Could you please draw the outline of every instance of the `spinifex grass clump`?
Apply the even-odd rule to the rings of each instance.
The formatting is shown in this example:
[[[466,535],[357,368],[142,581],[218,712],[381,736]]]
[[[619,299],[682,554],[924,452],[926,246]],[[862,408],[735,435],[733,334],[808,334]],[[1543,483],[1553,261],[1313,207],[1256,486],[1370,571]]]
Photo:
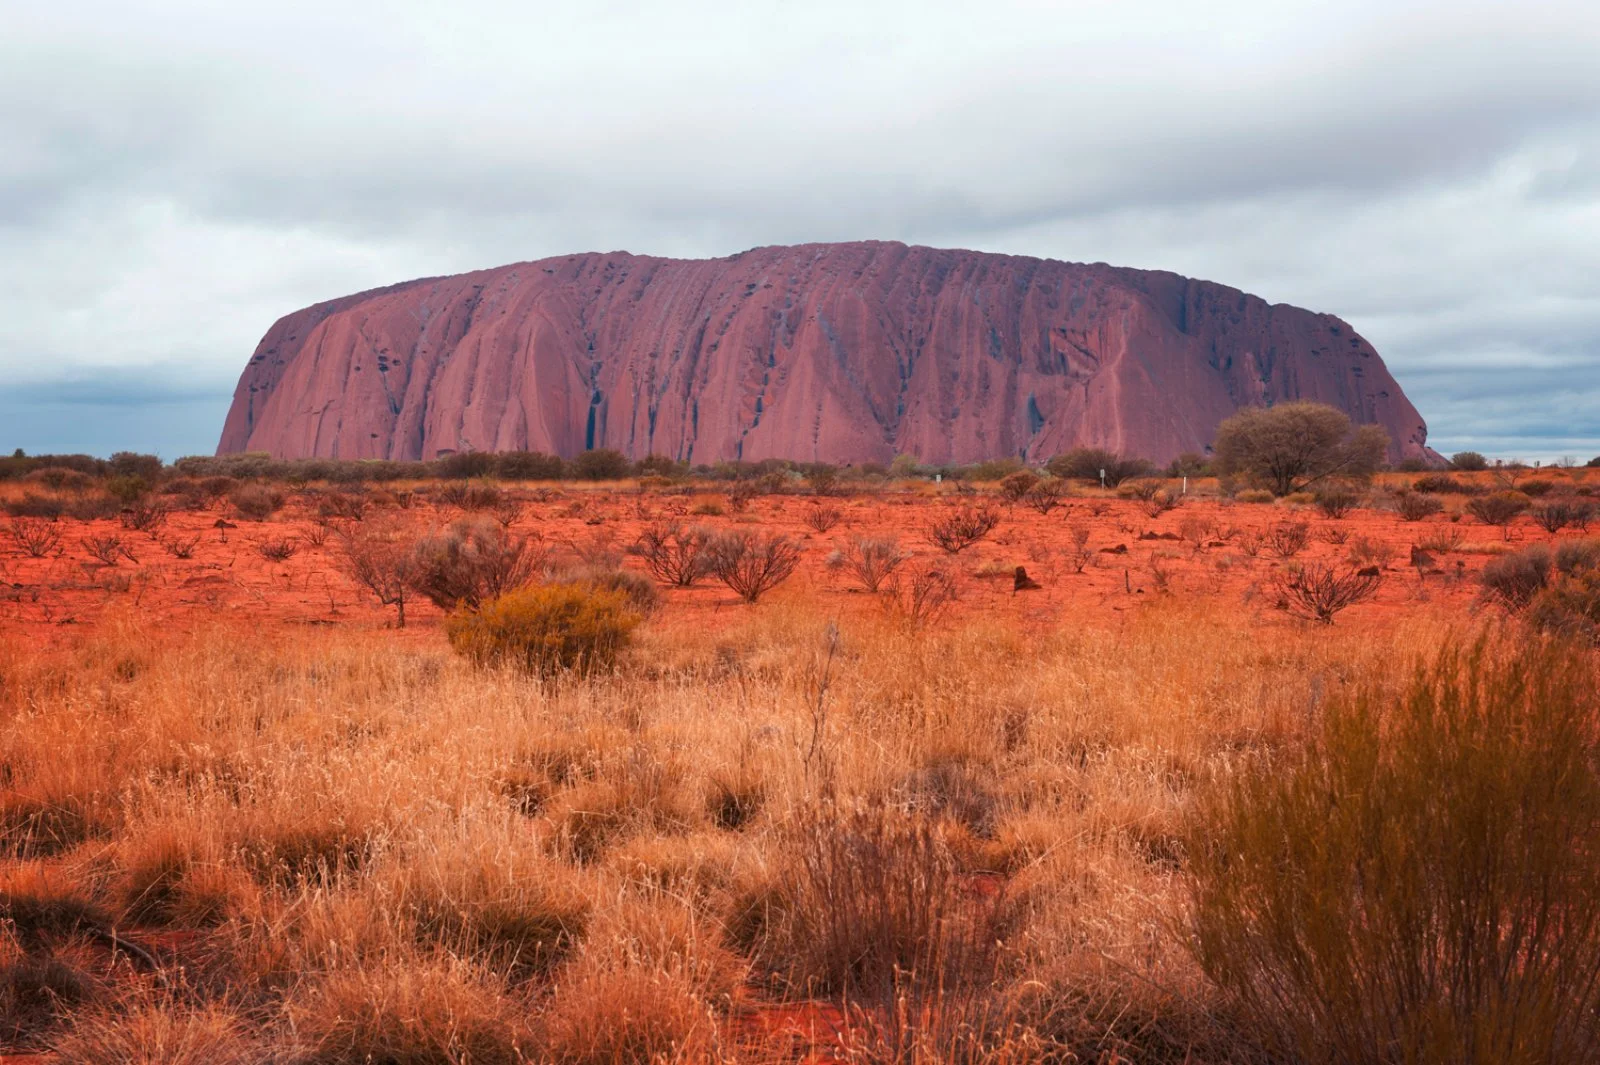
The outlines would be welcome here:
[[[1600,1061],[1600,801],[1600,706],[1593,659],[1567,643],[1514,643],[1506,635],[1447,648],[1395,695],[1374,686],[1329,707],[1306,748],[1287,760],[1263,761],[1221,787],[1203,807],[1190,843],[1193,948],[1204,969],[1289,1051],[1310,1062],[1474,1065]]]
[[[484,602],[477,609],[458,611],[445,622],[446,635],[454,649],[479,665],[511,665],[539,674],[568,670],[585,671],[610,667],[640,621],[622,593],[582,584],[554,584],[521,589]]]

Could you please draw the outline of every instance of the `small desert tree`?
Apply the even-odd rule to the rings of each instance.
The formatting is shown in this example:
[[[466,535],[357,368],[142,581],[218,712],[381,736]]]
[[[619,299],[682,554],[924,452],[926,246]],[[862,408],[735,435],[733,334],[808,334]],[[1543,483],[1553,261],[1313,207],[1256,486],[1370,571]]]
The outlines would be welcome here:
[[[398,628],[405,628],[405,608],[412,581],[412,543],[399,529],[386,524],[369,522],[343,529],[339,532],[340,550],[337,564],[346,575],[374,595],[382,605],[396,607]]]
[[[1382,428],[1374,425],[1352,426],[1348,416],[1333,407],[1309,402],[1292,402],[1271,407],[1245,409],[1220,423],[1213,447],[1220,476],[1242,478],[1283,496],[1332,478],[1360,478],[1370,476],[1383,461],[1389,441]]]

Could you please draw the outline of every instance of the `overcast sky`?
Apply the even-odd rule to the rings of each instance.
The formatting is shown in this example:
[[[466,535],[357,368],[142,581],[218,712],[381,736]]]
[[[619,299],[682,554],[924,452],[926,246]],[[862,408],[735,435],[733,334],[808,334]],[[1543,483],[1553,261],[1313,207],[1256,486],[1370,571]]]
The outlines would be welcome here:
[[[0,447],[99,452],[128,448],[174,457],[213,450],[238,372],[273,319],[310,302],[409,278],[591,249],[708,257],[764,244],[876,238],[1177,271],[1344,317],[1373,342],[1427,420],[1435,447],[1546,459],[1600,454],[1600,2],[1188,0],[679,2],[185,2],[0,3]]]

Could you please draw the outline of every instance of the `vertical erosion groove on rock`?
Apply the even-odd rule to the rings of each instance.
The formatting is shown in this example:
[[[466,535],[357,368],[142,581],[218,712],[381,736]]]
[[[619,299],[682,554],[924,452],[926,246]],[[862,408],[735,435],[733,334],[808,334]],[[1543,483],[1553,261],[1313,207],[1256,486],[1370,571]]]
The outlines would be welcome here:
[[[882,242],[760,248],[717,260],[674,260],[617,253],[570,255],[456,276],[417,280],[320,304],[288,315],[271,326],[241,377],[218,452],[266,451],[281,457],[426,459],[464,450],[538,450],[569,456],[587,448],[615,448],[634,458],[655,454],[696,462],[774,457],[827,462],[886,461],[903,452],[929,462],[968,462],[1010,455],[1038,461],[1076,446],[1104,447],[1161,461],[1208,446],[1218,422],[1240,407],[1301,398],[1327,403],[1388,431],[1394,460],[1425,455],[1426,426],[1370,344],[1337,317],[1264,301],[1226,286],[1164,273]]]

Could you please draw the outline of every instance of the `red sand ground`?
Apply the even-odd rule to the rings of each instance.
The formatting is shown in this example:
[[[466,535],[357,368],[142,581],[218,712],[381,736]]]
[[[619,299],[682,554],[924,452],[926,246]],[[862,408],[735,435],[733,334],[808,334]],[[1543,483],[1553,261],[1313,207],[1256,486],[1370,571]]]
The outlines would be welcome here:
[[[676,496],[568,487],[544,502],[529,502],[514,531],[539,535],[568,559],[598,548],[623,551],[649,521],[662,520],[786,533],[802,541],[806,552],[796,577],[776,595],[810,594],[827,609],[847,613],[878,608],[843,569],[828,566],[828,557],[855,536],[897,536],[919,563],[939,563],[958,577],[961,596],[952,613],[991,615],[1047,624],[1066,618],[1109,617],[1152,595],[1207,597],[1254,611],[1272,610],[1278,598],[1272,584],[1285,565],[1266,548],[1249,558],[1240,541],[1283,521],[1308,521],[1313,537],[1299,561],[1346,562],[1352,546],[1364,539],[1392,548],[1377,598],[1340,616],[1341,623],[1430,602],[1471,602],[1477,572],[1493,553],[1551,538],[1524,517],[1513,526],[1509,546],[1499,529],[1447,514],[1408,524],[1392,512],[1364,509],[1332,521],[1313,508],[1194,499],[1165,514],[1150,518],[1138,502],[1112,498],[1074,499],[1047,515],[985,496],[975,501],[1001,507],[1006,517],[988,539],[952,557],[929,544],[923,531],[946,507],[974,501],[912,492],[822,500],[841,511],[841,521],[826,533],[815,532],[803,520],[816,501],[802,496],[760,497],[735,514],[720,493]],[[391,625],[393,615],[339,571],[337,537],[313,545],[312,502],[297,498],[269,522],[236,521],[232,530],[214,528],[227,509],[174,512],[156,539],[111,521],[61,521],[62,546],[48,558],[27,558],[0,526],[0,629],[51,642],[119,607],[165,627],[196,628],[219,621],[265,625]],[[664,608],[655,624],[717,625],[748,608],[714,579],[688,589],[663,589]],[[407,510],[373,507],[367,519],[397,519],[418,533],[462,517],[462,511],[422,502]],[[1437,555],[1437,572],[1421,573],[1410,562],[1410,549],[1442,526],[1460,532],[1460,547]],[[108,567],[90,556],[86,539],[119,535],[133,556]],[[1066,562],[1074,526],[1088,526],[1093,559],[1081,574]],[[422,600],[407,605],[410,627],[424,632],[436,627],[441,612]],[[293,536],[298,551],[283,563],[265,560],[260,545]],[[1044,587],[1014,595],[1011,572],[1019,564]],[[200,538],[189,559],[172,557],[160,540]],[[692,508],[710,500],[728,512],[718,517],[691,514]]]
[[[1339,616],[1339,625],[1390,620],[1432,602],[1468,609],[1477,596],[1476,574],[1493,554],[1552,538],[1525,517],[1513,525],[1508,542],[1501,530],[1449,512],[1412,524],[1390,512],[1364,508],[1332,521],[1313,507],[1235,503],[1196,496],[1166,514],[1150,517],[1140,502],[1109,497],[1074,498],[1046,516],[1020,504],[1007,506],[987,492],[974,497],[925,490],[827,498],[762,496],[735,513],[724,493],[705,490],[688,496],[567,485],[557,489],[510,489],[528,503],[514,531],[543,537],[561,561],[608,548],[621,553],[652,520],[779,532],[801,539],[806,551],[798,574],[773,597],[805,596],[842,615],[880,609],[844,569],[828,565],[829,556],[856,536],[896,536],[918,564],[938,564],[957,576],[961,595],[950,617],[996,616],[1044,626],[1086,618],[1106,622],[1139,603],[1163,595],[1209,598],[1270,619],[1283,619],[1273,581],[1286,565],[1265,546],[1252,558],[1241,546],[1250,534],[1289,520],[1309,523],[1312,539],[1298,560],[1347,563],[1351,548],[1364,539],[1392,549],[1377,598]],[[285,626],[386,627],[394,615],[339,571],[337,536],[313,545],[315,498],[299,496],[269,522],[249,522],[230,515],[234,529],[215,527],[228,508],[174,512],[155,537],[122,528],[120,521],[60,521],[61,547],[43,559],[28,558],[0,524],[0,634],[41,646],[74,639],[110,615],[130,612],[167,630],[200,629],[220,623],[263,631]],[[797,1061],[828,1063],[849,1025],[837,1007],[826,1003],[771,1004],[752,997],[739,1030],[744,1038],[792,1047]],[[662,589],[663,608],[651,624],[717,627],[752,609],[710,578],[691,589]],[[952,557],[928,543],[924,530],[949,507],[971,504],[998,506],[1005,519],[986,540]],[[367,521],[398,521],[418,533],[463,517],[461,510],[421,501],[408,509],[373,506]],[[1436,569],[1424,573],[1411,564],[1411,548],[1443,530],[1460,533],[1459,546],[1436,556]],[[420,599],[408,605],[407,640],[436,641],[441,611]],[[87,538],[120,536],[132,556],[107,566],[89,555]],[[1080,574],[1068,561],[1075,527],[1088,527],[1092,560]],[[840,522],[826,533],[814,532],[804,518],[818,504],[840,509]],[[283,563],[265,560],[259,547],[292,536],[298,550]],[[1021,564],[1043,588],[1014,594],[1012,570]],[[175,558],[161,543],[199,537],[190,559]],[[0,1053],[0,1065],[39,1065],[43,1056]],[[182,952],[183,943],[139,942],[158,953]],[[707,502],[722,506],[723,515],[697,515],[691,511]],[[1462,500],[1446,497],[1447,506],[1459,512]],[[627,557],[626,567],[643,569],[638,558]]]

